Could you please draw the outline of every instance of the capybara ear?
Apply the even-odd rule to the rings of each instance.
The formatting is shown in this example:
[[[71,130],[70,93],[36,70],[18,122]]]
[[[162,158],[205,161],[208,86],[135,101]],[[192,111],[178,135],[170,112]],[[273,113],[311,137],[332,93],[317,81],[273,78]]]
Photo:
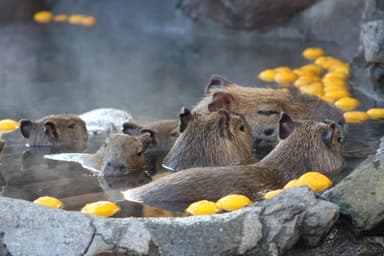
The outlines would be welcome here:
[[[213,74],[210,78],[208,84],[206,88],[206,93],[208,93],[212,90],[210,89],[218,88],[222,88],[227,86],[233,83],[222,76],[221,75]]]
[[[143,133],[142,133],[139,137],[142,143],[142,152],[145,152],[149,146],[152,142],[153,141],[153,137],[150,132],[145,132]],[[136,152],[139,153],[141,152]]]
[[[224,109],[220,109],[218,112],[220,116],[219,122],[219,126],[222,127],[227,127],[229,125],[230,119],[230,114],[228,110],[223,108]]]
[[[134,136],[140,134],[140,129],[141,131],[142,127],[134,123],[129,122],[125,122],[123,125],[123,127],[122,132],[129,135]]]
[[[44,127],[46,136],[47,136],[49,141],[53,144],[54,144],[58,143],[59,139],[59,136],[57,132],[56,126],[53,122],[49,121],[48,121],[44,123]]]
[[[295,127],[295,124],[289,116],[285,113],[281,113],[279,123],[279,138],[283,140],[287,138],[293,131]]]
[[[147,133],[149,134],[151,138],[151,142],[152,144],[156,144],[156,135],[155,131],[154,131],[150,129],[141,129],[140,133],[143,134]]]
[[[329,148],[331,148],[332,144],[333,137],[336,130],[336,124],[332,122],[333,123],[330,123],[328,128],[322,135],[322,139],[325,145]]]
[[[188,108],[184,107],[183,107],[180,112],[179,117],[179,132],[182,133],[185,129],[188,123],[192,118],[192,114],[190,110]]]
[[[223,108],[225,108],[229,110],[231,106],[233,103],[234,99],[232,95],[228,93],[218,92],[212,96],[212,101],[208,106],[208,110],[211,112],[216,112]]]
[[[23,137],[28,138],[30,137],[31,131],[33,126],[33,122],[31,120],[27,119],[22,119],[19,121],[20,125],[20,130],[23,136]]]

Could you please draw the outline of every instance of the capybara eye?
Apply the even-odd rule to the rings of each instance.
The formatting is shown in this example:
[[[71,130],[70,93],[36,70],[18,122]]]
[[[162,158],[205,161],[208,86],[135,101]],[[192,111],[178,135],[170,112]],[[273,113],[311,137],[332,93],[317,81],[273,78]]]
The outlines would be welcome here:
[[[244,132],[245,130],[245,126],[243,125],[241,125],[239,129],[240,131]]]
[[[73,122],[71,125],[70,123],[67,127],[71,129],[72,129],[76,126],[75,125]]]
[[[140,156],[142,155],[143,151],[141,151],[137,153],[137,156],[141,157]]]
[[[343,144],[343,137],[338,137],[337,140],[337,142],[341,144],[342,142]]]

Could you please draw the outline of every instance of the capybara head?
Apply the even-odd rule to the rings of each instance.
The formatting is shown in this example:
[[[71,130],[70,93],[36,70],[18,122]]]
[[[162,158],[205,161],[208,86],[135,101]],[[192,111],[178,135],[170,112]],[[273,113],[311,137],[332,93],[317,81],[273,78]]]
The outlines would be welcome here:
[[[163,152],[168,152],[172,146],[179,135],[178,121],[174,120],[161,120],[142,126],[131,122],[127,122],[123,124],[123,133],[133,136],[148,132],[150,133],[153,139],[146,153],[150,151]]]
[[[120,133],[112,134],[108,136],[103,144],[95,154],[95,159],[100,161],[102,175],[107,176],[123,176],[132,173],[144,171],[144,153],[150,144],[152,139],[148,132],[138,136],[132,136]]]
[[[149,133],[152,137],[152,141],[145,152],[145,161],[146,169],[150,174],[154,174],[157,170],[161,168],[161,163],[163,159],[169,151],[179,135],[179,126],[177,120],[161,120],[142,126],[132,123],[128,122],[123,124],[123,133],[128,134],[133,136],[145,133]]]
[[[179,124],[181,134],[163,161],[163,166],[172,171],[176,171],[194,167],[219,166],[244,163],[250,160],[252,156],[253,140],[251,129],[243,117],[235,114],[231,114],[225,109],[221,109],[217,112],[201,113],[191,113],[189,109],[183,108],[180,114],[180,119]]]
[[[83,149],[86,145],[88,137],[86,126],[84,121],[75,115],[61,114],[59,115],[50,115],[42,118],[36,121],[25,119],[20,120],[20,130],[23,136],[28,140],[27,144],[30,146],[53,146],[67,148]]]
[[[278,142],[277,129],[277,125],[280,113],[285,112],[295,120],[305,119],[322,121],[320,120],[329,119],[338,122],[342,122],[343,118],[342,114],[339,110],[315,96],[301,94],[292,89],[288,92],[272,89],[244,87],[231,82],[218,75],[213,75],[210,80],[206,90],[206,95],[197,105],[193,110],[201,112],[213,111],[217,111],[222,108],[227,108],[230,112],[237,113],[244,115],[252,129],[252,133],[255,139],[255,149],[258,154],[264,155],[274,148]]]
[[[268,165],[279,166],[283,171],[285,167],[288,172],[280,174],[290,179],[299,177],[303,171],[309,171],[314,170],[329,174],[335,173],[339,171],[343,168],[344,160],[342,156],[342,149],[343,135],[341,127],[333,121],[326,120],[321,122],[312,120],[294,121],[286,114],[282,113],[278,123],[278,136],[281,141],[272,152],[265,157],[260,164]]]

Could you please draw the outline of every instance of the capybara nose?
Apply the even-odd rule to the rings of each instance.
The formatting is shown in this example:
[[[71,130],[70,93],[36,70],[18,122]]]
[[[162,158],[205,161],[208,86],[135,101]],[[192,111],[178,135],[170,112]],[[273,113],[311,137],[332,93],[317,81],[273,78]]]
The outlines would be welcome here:
[[[270,136],[274,134],[275,130],[274,128],[267,128],[263,130],[263,134],[266,136]]]
[[[119,160],[109,160],[105,165],[102,171],[102,174],[105,176],[119,176],[127,174],[127,169],[126,165]]]

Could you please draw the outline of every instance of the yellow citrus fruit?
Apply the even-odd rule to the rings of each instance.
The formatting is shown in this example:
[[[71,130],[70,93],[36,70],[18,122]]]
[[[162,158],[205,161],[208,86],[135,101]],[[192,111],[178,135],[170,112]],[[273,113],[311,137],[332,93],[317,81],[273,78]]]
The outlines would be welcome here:
[[[277,72],[275,70],[271,69],[266,69],[268,70],[265,70],[259,73],[258,78],[264,81],[271,82],[273,82],[276,74]]]
[[[306,48],[302,53],[303,57],[310,60],[313,60],[317,58],[325,55],[325,51],[323,49],[319,48]]]
[[[308,64],[303,66],[299,69],[304,70],[306,70],[311,72],[317,75],[319,75],[325,70],[319,66],[315,64]]]
[[[339,73],[343,73],[348,77],[350,73],[350,70],[349,65],[345,64],[346,65],[340,65],[335,67],[334,66],[332,70]]]
[[[283,189],[279,189],[277,190],[273,190],[266,193],[262,196],[262,199],[269,199],[279,194],[283,191]]]
[[[69,21],[68,20],[68,16],[65,14],[57,14],[59,15],[55,15],[53,18],[54,21],[60,23]]]
[[[44,197],[40,197],[33,201],[33,203],[50,207],[55,208],[63,208],[64,206],[64,204],[58,199],[53,197],[47,196],[42,196]]]
[[[328,79],[329,78],[337,78],[342,80],[346,80],[348,76],[343,72],[335,71],[331,71],[324,75],[324,78]]]
[[[317,74],[310,70],[309,70],[298,68],[299,69],[295,69],[292,71],[300,77],[305,76],[316,76]]]
[[[328,103],[334,103],[335,99],[331,97],[323,95],[323,96],[320,97],[322,100]]]
[[[349,111],[354,109],[360,105],[360,103],[357,99],[350,97],[345,97],[341,98],[334,103],[335,106],[340,109],[344,111]]]
[[[280,66],[282,67],[278,67],[273,70],[277,73],[282,72],[292,72],[291,68],[290,68],[286,66]]]
[[[346,87],[346,81],[342,79],[333,77],[325,77],[322,79],[322,83],[323,82],[325,86],[331,86]]]
[[[95,216],[104,217],[108,217],[112,216],[118,212],[119,210],[120,212],[120,207],[114,203],[109,201],[99,201],[91,203],[85,205],[81,210],[82,213],[90,214]]]
[[[364,121],[368,119],[369,117],[369,116],[366,112],[354,111],[349,111],[351,112],[346,112],[343,114],[346,121],[346,122],[351,123],[356,123]]]
[[[71,15],[68,20],[69,23],[72,24],[77,25],[81,25],[83,21],[84,16],[79,14],[73,14],[75,15]]]
[[[294,179],[290,181],[282,188],[285,189],[286,189],[294,187],[304,186],[308,185],[306,183],[302,181],[297,179]]]
[[[8,119],[3,119],[5,120],[0,120],[0,132],[8,132],[16,130],[19,126],[19,122],[18,122],[14,120]]]
[[[384,118],[384,108],[372,108],[368,110],[367,113],[368,114],[370,118],[375,119],[379,119]]]
[[[217,206],[215,202],[210,201],[206,200],[202,200],[191,204],[188,207],[185,211],[190,214],[195,215],[205,215],[214,214],[220,211],[221,209]]]
[[[322,83],[318,82],[310,84],[309,85],[300,87],[300,91],[303,93],[312,95],[316,95],[320,96],[323,95],[324,91],[323,92],[323,87]]]
[[[326,93],[331,92],[339,91],[341,90],[345,91],[349,91],[347,86],[345,85],[339,85],[333,84],[331,85],[326,85],[324,86],[324,90]]]
[[[36,13],[35,13],[33,17],[33,18],[35,22],[44,24],[49,23],[52,21],[53,17],[52,13],[48,11],[40,11]]]
[[[308,172],[299,177],[299,179],[298,180],[303,182],[309,186],[313,191],[317,192],[322,191],[332,186],[333,184],[331,180],[326,176],[318,172],[312,171],[313,172]]]
[[[321,82],[321,78],[315,75],[311,75],[313,76],[300,76],[294,83],[295,86],[298,87],[306,86],[313,83],[317,82]]]
[[[324,96],[335,99],[336,100],[341,98],[344,97],[350,96],[350,95],[349,91],[341,89],[342,90],[331,91],[327,91],[327,89],[325,86],[325,92]]]
[[[96,23],[96,18],[92,16],[86,16],[88,17],[84,17],[82,21],[82,24],[85,26],[94,26]]]
[[[233,194],[223,197],[216,202],[217,207],[228,211],[232,211],[240,209],[244,207],[244,206],[248,206],[252,204],[252,202],[247,196],[236,194]]]
[[[281,85],[286,85],[293,84],[293,83],[298,77],[294,72],[290,71],[281,71],[283,72],[278,72],[275,77],[275,81]]]

